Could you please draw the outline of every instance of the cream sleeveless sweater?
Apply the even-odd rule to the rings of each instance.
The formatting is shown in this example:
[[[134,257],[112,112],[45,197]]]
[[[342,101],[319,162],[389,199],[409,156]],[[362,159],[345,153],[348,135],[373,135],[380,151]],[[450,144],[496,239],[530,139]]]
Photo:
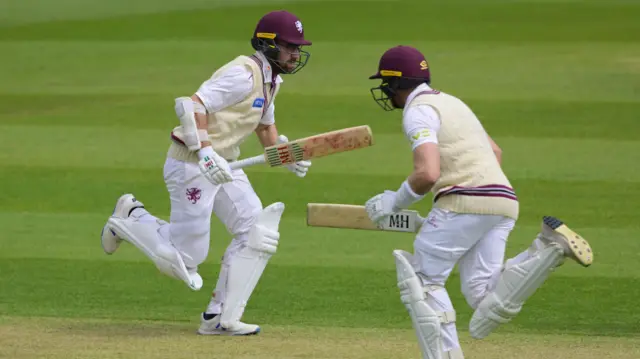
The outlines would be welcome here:
[[[215,72],[211,77],[216,78],[228,67],[240,65],[246,67],[253,75],[253,87],[249,95],[239,102],[220,111],[207,114],[209,139],[215,152],[227,160],[234,161],[240,157],[240,146],[248,136],[252,134],[257,127],[260,121],[275,98],[279,89],[279,83],[274,86],[264,78],[262,67],[262,60],[255,56],[239,56],[226,64]],[[197,152],[189,151],[182,140],[182,126],[177,126],[171,133],[172,142],[167,155],[172,158],[188,162],[198,162]]]
[[[519,213],[519,204],[514,190],[494,154],[486,132],[478,119],[468,106],[458,98],[436,90],[427,90],[417,94],[407,106],[427,105],[432,106],[440,116],[441,125],[437,135],[440,154],[440,177],[432,188],[434,196],[434,207],[446,209],[460,213],[503,215],[517,220]]]

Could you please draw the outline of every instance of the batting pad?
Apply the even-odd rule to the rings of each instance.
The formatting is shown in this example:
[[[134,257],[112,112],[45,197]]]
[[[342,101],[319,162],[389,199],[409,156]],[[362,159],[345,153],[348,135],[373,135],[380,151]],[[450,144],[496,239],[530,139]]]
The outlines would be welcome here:
[[[400,290],[400,297],[411,318],[413,326],[416,332],[419,346],[421,350],[423,359],[443,359],[441,343],[441,319],[437,312],[432,309],[425,300],[423,288],[421,282],[415,273],[414,267],[410,264],[411,256],[408,252],[400,250],[394,250],[393,253],[396,263],[398,286]]]
[[[487,336],[501,324],[511,321],[521,310],[524,303],[543,283],[548,277],[553,269],[559,265],[564,259],[564,251],[559,245],[550,245],[538,252],[531,258],[505,269],[498,280],[495,290],[487,295],[479,304],[470,321],[470,333],[473,338],[481,339]]]
[[[152,260],[160,272],[170,277],[181,280],[191,289],[195,291],[200,290],[203,284],[200,276],[192,278],[189,274],[184,263],[181,256],[173,246],[163,243],[158,237],[157,232],[159,225],[152,225],[148,223],[143,223],[136,220],[132,217],[128,219],[123,219],[115,217],[111,217],[108,221],[112,228],[120,237],[125,239],[136,247]]]
[[[238,323],[243,313],[248,301],[260,278],[270,258],[276,252],[279,238],[278,227],[285,205],[279,201],[265,208],[259,216],[256,222],[249,232],[247,245],[238,252],[229,265],[229,272],[227,282],[227,290],[225,302],[223,305],[220,322],[223,327],[232,330]]]

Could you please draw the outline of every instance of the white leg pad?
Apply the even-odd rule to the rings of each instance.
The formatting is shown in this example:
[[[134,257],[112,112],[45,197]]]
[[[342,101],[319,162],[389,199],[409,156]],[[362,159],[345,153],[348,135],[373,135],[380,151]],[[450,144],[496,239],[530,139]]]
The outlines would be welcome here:
[[[441,337],[441,323],[455,321],[455,316],[450,313],[439,313],[433,310],[427,303],[424,292],[427,288],[423,289],[422,283],[415,273],[415,268],[411,265],[412,255],[406,251],[398,250],[394,250],[393,253],[396,263],[398,285],[402,302],[410,315],[417,337],[419,346],[421,350],[423,359],[446,359],[443,355]]]
[[[538,252],[527,260],[504,269],[493,292],[489,293],[479,304],[470,321],[470,333],[473,338],[481,339],[487,336],[501,324],[511,321],[521,310],[524,303],[544,282],[553,270],[564,261],[564,251],[559,245],[551,244]]]
[[[135,246],[153,261],[159,271],[170,277],[184,281],[191,290],[199,290],[202,286],[202,281],[195,280],[190,276],[181,256],[177,250],[169,244],[164,242],[159,238],[158,229],[161,225],[148,222],[138,222],[134,216],[127,219],[112,217],[108,222],[119,237],[124,239]]]
[[[254,225],[248,233],[248,243],[233,258],[230,262],[227,282],[225,303],[223,303],[220,324],[230,330],[235,330],[236,326],[241,325],[240,320],[248,301],[260,278],[270,258],[276,252],[279,238],[278,226],[285,206],[279,201],[265,208],[259,216]]]

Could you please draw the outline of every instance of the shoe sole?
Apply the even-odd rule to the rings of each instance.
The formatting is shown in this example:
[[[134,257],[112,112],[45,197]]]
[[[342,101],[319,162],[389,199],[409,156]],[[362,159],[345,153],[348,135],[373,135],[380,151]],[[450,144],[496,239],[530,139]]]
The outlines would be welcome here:
[[[113,236],[114,236],[118,242],[118,238],[121,242],[123,240],[117,237],[117,235],[108,225],[108,219],[107,222],[103,227],[100,236],[101,234],[101,245],[103,250],[106,254],[110,255],[116,252],[119,246],[119,242],[116,246],[115,250],[111,251],[107,251],[105,247],[104,243],[106,239],[105,234],[105,230],[106,230],[110,231]],[[112,215],[108,218],[110,218],[115,215],[115,213],[119,203],[120,203],[120,199],[119,199],[114,207],[112,211]]]
[[[111,255],[117,251],[122,240],[120,237],[119,239],[117,235],[108,225],[108,221],[103,228],[101,232],[101,245],[103,250],[106,254]],[[112,251],[108,251],[105,246],[105,242],[108,238],[107,237],[109,233],[115,237],[116,237],[116,245],[114,250]],[[106,237],[105,235],[105,231],[107,235]]]
[[[543,223],[552,229],[557,233],[563,236],[568,248],[570,249],[573,254],[573,258],[580,264],[586,267],[590,266],[593,262],[594,256],[592,248],[584,238],[565,225],[562,221],[555,217],[551,216],[543,216]]]
[[[198,330],[197,333],[199,335],[209,335],[230,336],[249,336],[258,335],[261,331],[259,327],[256,331],[250,333],[240,334],[232,332],[221,331],[211,332],[205,332]]]

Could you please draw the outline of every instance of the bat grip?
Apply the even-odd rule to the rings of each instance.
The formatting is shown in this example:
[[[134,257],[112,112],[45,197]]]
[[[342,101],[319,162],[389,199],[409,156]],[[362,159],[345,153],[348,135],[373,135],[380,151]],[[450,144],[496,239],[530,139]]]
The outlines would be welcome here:
[[[253,166],[253,165],[266,163],[266,160],[264,155],[258,155],[251,157],[247,158],[233,162],[229,163],[231,169],[234,170],[244,168],[249,166]]]
[[[423,217],[419,215],[421,214],[417,214],[417,218],[416,227],[418,229],[423,225],[426,220],[426,217]]]

